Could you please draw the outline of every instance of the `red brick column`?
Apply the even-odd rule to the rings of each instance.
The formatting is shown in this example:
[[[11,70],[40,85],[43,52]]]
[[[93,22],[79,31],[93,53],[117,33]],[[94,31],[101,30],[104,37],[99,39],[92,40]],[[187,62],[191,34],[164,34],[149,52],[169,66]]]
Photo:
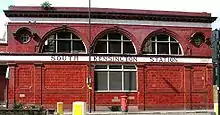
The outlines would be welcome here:
[[[10,71],[9,75],[8,90],[8,101],[9,107],[13,107],[11,106],[15,103],[16,99],[16,64],[14,63],[8,63],[9,69]]]
[[[34,81],[34,87],[33,85],[34,89],[34,98],[33,96],[34,99],[34,103],[37,104],[42,105],[43,104],[42,101],[42,68],[43,64],[41,63],[36,63],[34,64],[35,66]]]
[[[184,68],[185,66],[184,73],[184,108],[187,109],[191,109],[192,107],[192,103],[191,100],[192,102],[191,97],[191,90],[192,82],[191,84],[192,76],[192,66],[190,65],[185,65]]]
[[[207,80],[206,78],[207,81],[206,86],[207,84],[208,96],[208,102],[207,107],[208,105],[207,109],[213,109],[214,107],[214,103],[213,105],[214,101],[214,99],[213,95],[214,97],[213,92],[213,66],[214,65],[210,64],[208,65],[207,66],[207,78],[206,76]]]
[[[145,108],[145,89],[146,91],[145,87],[146,83],[145,85],[145,77],[146,79],[145,70],[145,65],[137,65],[137,76],[138,74],[137,79],[138,80],[137,83],[138,84],[137,87],[138,88],[137,91],[138,91],[137,94],[137,105],[139,110],[144,110]]]

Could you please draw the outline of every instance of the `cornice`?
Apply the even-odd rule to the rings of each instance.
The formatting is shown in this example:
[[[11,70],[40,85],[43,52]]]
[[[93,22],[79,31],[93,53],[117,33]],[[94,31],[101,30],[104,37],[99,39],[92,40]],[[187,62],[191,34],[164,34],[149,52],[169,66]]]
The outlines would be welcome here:
[[[175,15],[167,14],[154,14],[148,13],[150,14],[142,13],[138,13],[131,12],[133,13],[123,12],[112,12],[96,11],[92,11],[91,14],[91,18],[96,19],[107,19],[134,20],[141,20],[160,21],[166,21],[185,22],[194,22],[211,23],[215,21],[217,17],[205,16],[200,16],[196,15],[196,16],[187,15],[183,15],[173,14]],[[58,18],[89,18],[88,13],[88,11],[66,11],[48,10],[35,11],[19,10],[4,10],[5,15],[8,17],[35,17]]]

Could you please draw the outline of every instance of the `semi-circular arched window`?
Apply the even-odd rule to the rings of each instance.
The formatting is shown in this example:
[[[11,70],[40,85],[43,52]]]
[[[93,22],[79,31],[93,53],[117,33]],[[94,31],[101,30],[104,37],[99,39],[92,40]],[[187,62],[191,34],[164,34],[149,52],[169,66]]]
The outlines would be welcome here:
[[[43,52],[54,53],[86,53],[86,52],[84,44],[80,38],[73,33],[71,32],[63,31],[59,31],[61,32],[57,32],[49,36],[46,40],[43,47]]]
[[[135,49],[133,44],[132,41],[125,36],[119,33],[109,33],[103,36],[104,37],[99,38],[95,45],[93,53],[94,51],[94,53],[109,54],[135,54]]]
[[[164,34],[160,34],[155,36],[154,36],[145,42],[142,52],[144,54],[150,54],[167,55],[182,55],[182,50],[181,46],[177,40],[176,40],[172,37],[168,35]]]

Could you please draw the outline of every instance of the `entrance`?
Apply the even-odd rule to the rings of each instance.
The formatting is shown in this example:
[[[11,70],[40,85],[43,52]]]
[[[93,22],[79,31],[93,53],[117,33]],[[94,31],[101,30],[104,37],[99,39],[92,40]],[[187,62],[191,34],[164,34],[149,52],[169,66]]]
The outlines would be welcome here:
[[[0,65],[0,106],[6,105],[6,93],[7,89],[6,91],[6,84],[7,86],[6,81],[7,81],[5,75],[6,75],[6,71],[7,67],[8,66]]]

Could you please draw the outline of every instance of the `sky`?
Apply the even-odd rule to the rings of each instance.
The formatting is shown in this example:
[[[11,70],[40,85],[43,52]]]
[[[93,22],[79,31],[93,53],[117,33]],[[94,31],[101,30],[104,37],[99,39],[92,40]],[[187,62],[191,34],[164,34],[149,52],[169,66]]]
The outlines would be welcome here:
[[[218,29],[220,28],[220,0],[91,0],[91,7],[106,8],[111,8],[132,9],[153,10],[178,11],[191,12],[206,12],[211,13],[213,17],[219,17],[213,24],[212,22],[212,28],[213,30],[217,28]],[[5,16],[3,12],[3,10],[7,10],[9,5],[22,6],[40,6],[43,2],[47,1],[52,4],[52,6],[56,7],[54,6],[79,7],[88,7],[89,5],[89,0],[0,0],[0,37],[1,39],[3,35],[6,30],[6,24],[8,20]]]

